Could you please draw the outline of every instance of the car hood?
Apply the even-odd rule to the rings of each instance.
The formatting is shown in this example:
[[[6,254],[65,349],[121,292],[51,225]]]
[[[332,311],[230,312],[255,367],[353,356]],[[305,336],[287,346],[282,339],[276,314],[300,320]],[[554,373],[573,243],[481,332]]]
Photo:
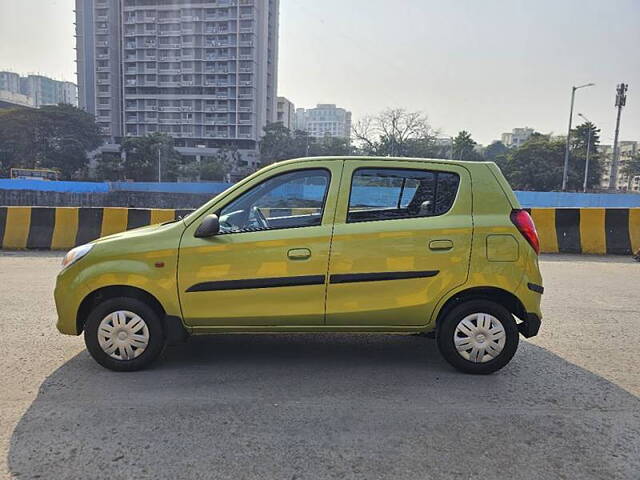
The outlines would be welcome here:
[[[126,231],[105,236],[97,239],[89,243],[97,244],[110,243],[114,241],[117,241],[133,239],[144,237],[155,234],[156,232],[165,231],[171,228],[184,228],[184,224],[182,220],[175,221],[141,227]]]

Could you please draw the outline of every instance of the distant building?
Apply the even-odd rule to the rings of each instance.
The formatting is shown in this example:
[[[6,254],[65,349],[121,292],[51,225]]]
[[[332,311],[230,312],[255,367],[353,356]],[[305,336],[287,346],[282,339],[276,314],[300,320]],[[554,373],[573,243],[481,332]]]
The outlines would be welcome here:
[[[435,138],[434,142],[436,146],[441,147],[451,147],[453,143],[453,137],[438,137],[440,138]]]
[[[0,91],[3,91],[13,93],[20,93],[20,75],[16,73],[12,72],[4,71],[0,71]]]
[[[258,143],[266,123],[275,121],[278,47],[279,0],[75,0],[77,61],[81,107],[95,116],[107,143],[101,150],[117,152],[122,137],[138,137],[158,132],[174,137],[176,149],[183,155],[192,158],[216,155],[222,148],[240,152],[243,160],[237,162],[241,168],[250,171],[258,166]]]
[[[18,93],[11,92],[7,90],[0,90],[0,109],[12,109],[20,107],[27,108],[35,108],[35,104],[32,98],[22,94]]]
[[[296,109],[296,129],[302,130],[308,132],[311,137],[322,138],[327,136],[350,139],[351,133],[351,113],[343,108],[339,108],[334,104],[319,104],[314,108],[307,109],[301,108]]]
[[[276,121],[281,122],[284,126],[290,130],[295,130],[295,107],[293,103],[284,97],[277,97],[277,106],[276,110],[277,116]]]
[[[49,105],[56,105],[62,103],[70,104],[76,106],[78,105],[76,85],[70,82],[60,81],[41,75],[27,75],[29,76],[20,78],[20,89],[21,93],[34,99],[34,104],[38,107]]]
[[[618,176],[616,186],[617,190],[624,190],[640,192],[640,175],[634,177],[630,179],[624,173],[623,165],[636,155],[640,154],[640,142],[636,141],[619,141],[619,147],[620,151],[619,160]],[[608,189],[613,157],[613,145],[599,145],[599,153],[604,169],[603,175],[600,186],[604,189]]]
[[[61,103],[69,104],[74,106],[78,106],[78,90],[77,85],[71,82],[60,82],[62,83],[60,87],[61,91],[61,95],[62,101]]]
[[[39,107],[46,105],[56,105],[62,103],[78,106],[77,91],[77,86],[70,82],[60,81],[47,77],[39,75],[30,75],[23,77],[14,72],[2,71],[0,74],[0,92],[4,92],[3,98],[9,98],[11,93],[16,100],[24,106]],[[19,94],[22,97],[14,97]],[[30,97],[26,100],[24,97]]]
[[[515,128],[510,132],[506,133],[502,133],[501,138],[501,142],[506,146],[510,148],[513,147],[518,147],[528,140],[534,132],[534,129],[527,127],[522,128]]]

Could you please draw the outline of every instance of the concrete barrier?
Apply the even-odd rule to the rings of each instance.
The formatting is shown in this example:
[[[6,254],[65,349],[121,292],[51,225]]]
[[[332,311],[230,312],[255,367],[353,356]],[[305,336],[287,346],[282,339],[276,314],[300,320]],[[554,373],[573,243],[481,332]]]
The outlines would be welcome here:
[[[619,254],[624,255],[640,250],[640,208],[564,208],[560,209],[552,208],[534,208],[530,210],[539,234],[542,252],[547,253]]]
[[[64,250],[109,234],[175,219],[191,210],[157,209],[45,207],[0,207],[0,246],[4,249],[43,249]],[[534,208],[529,210],[536,224],[543,253],[630,254],[640,249],[640,208],[614,208],[610,209],[598,208]],[[311,209],[273,209],[265,214],[272,216],[309,213]]]
[[[0,207],[0,246],[4,249],[40,249],[63,250],[94,240],[100,237],[147,225],[160,223],[178,218],[192,210],[109,208],[36,207]]]

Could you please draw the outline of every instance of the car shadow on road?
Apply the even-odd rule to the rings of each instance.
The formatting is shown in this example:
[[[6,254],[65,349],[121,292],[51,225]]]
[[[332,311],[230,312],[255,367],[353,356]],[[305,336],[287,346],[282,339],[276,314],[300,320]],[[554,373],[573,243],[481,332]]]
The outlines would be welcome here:
[[[154,368],[140,372],[121,374],[102,369],[83,352],[65,363],[42,383],[37,396],[12,433],[8,462],[15,478],[152,479],[221,478],[239,479],[410,478],[634,478],[640,467],[640,400],[612,383],[525,341],[510,365],[493,376],[468,376],[452,370],[439,356],[434,341],[413,335],[226,335],[194,338],[185,344],[170,348]]]

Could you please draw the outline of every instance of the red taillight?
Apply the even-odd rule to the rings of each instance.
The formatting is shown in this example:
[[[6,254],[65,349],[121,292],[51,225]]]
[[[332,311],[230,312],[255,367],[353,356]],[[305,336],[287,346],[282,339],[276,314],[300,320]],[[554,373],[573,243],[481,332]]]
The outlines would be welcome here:
[[[513,210],[510,216],[512,222],[532,247],[538,255],[540,250],[539,244],[539,240],[535,225],[529,213],[525,210]]]

